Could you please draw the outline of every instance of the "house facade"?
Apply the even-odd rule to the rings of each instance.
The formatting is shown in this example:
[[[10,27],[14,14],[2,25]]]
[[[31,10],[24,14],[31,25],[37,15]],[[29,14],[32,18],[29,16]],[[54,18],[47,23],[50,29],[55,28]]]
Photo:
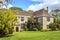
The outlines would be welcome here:
[[[44,29],[48,29],[49,27],[47,26],[51,23],[53,23],[54,19],[52,15],[48,14],[48,9],[46,10],[47,9],[42,9],[33,13],[35,20],[41,23],[42,23],[42,28]]]
[[[18,20],[17,21],[19,22],[15,23],[14,31],[18,31],[22,30],[23,24],[27,22],[29,17],[33,16],[33,13],[31,13],[24,11],[20,11],[16,10],[16,11],[18,18],[17,17]]]
[[[14,31],[20,31],[22,29],[22,25],[23,23],[27,22],[29,17],[32,17],[32,15],[35,21],[42,23],[42,27],[43,29],[48,29],[49,27],[48,26],[50,23],[53,23],[54,20],[53,19],[54,19],[52,15],[48,14],[48,10],[45,9],[42,9],[33,13],[30,13],[25,11],[18,11],[16,12],[18,17],[18,23],[15,25],[15,27],[14,27]],[[18,24],[19,23],[19,24]]]

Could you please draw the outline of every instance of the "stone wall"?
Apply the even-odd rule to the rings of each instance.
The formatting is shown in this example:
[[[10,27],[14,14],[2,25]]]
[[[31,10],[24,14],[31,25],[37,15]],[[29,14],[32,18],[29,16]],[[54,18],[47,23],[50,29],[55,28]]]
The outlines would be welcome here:
[[[43,17],[43,29],[47,29],[49,24],[52,23],[53,23],[54,20],[53,17],[50,17],[50,21],[47,21],[47,17]]]

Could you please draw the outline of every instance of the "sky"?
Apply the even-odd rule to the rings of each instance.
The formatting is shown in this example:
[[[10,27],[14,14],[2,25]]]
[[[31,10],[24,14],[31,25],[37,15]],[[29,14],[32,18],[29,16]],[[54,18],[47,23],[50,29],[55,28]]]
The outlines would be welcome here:
[[[34,4],[39,4],[41,2],[36,2],[29,0],[13,0],[13,1],[12,5],[17,7],[24,8],[22,9],[27,10],[31,4],[36,5]]]
[[[44,8],[48,7],[49,12],[50,11],[56,9],[60,9],[60,0],[13,0],[11,5],[10,3],[8,7],[12,7],[13,6],[22,8],[24,10],[31,10],[36,11],[41,9]]]

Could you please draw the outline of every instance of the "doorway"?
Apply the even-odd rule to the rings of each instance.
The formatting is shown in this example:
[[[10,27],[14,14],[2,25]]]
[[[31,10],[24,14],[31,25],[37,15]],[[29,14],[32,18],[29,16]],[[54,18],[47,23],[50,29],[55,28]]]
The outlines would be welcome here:
[[[20,31],[19,30],[18,26],[17,28],[16,26],[16,32]]]

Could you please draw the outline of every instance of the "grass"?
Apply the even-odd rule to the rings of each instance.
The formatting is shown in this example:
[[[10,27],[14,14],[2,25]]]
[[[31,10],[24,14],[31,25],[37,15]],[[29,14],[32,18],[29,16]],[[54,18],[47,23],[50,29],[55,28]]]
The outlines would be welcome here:
[[[13,33],[13,35],[8,37],[4,37],[0,38],[0,40],[60,40],[60,32],[58,31],[54,31],[56,32],[19,32]]]

